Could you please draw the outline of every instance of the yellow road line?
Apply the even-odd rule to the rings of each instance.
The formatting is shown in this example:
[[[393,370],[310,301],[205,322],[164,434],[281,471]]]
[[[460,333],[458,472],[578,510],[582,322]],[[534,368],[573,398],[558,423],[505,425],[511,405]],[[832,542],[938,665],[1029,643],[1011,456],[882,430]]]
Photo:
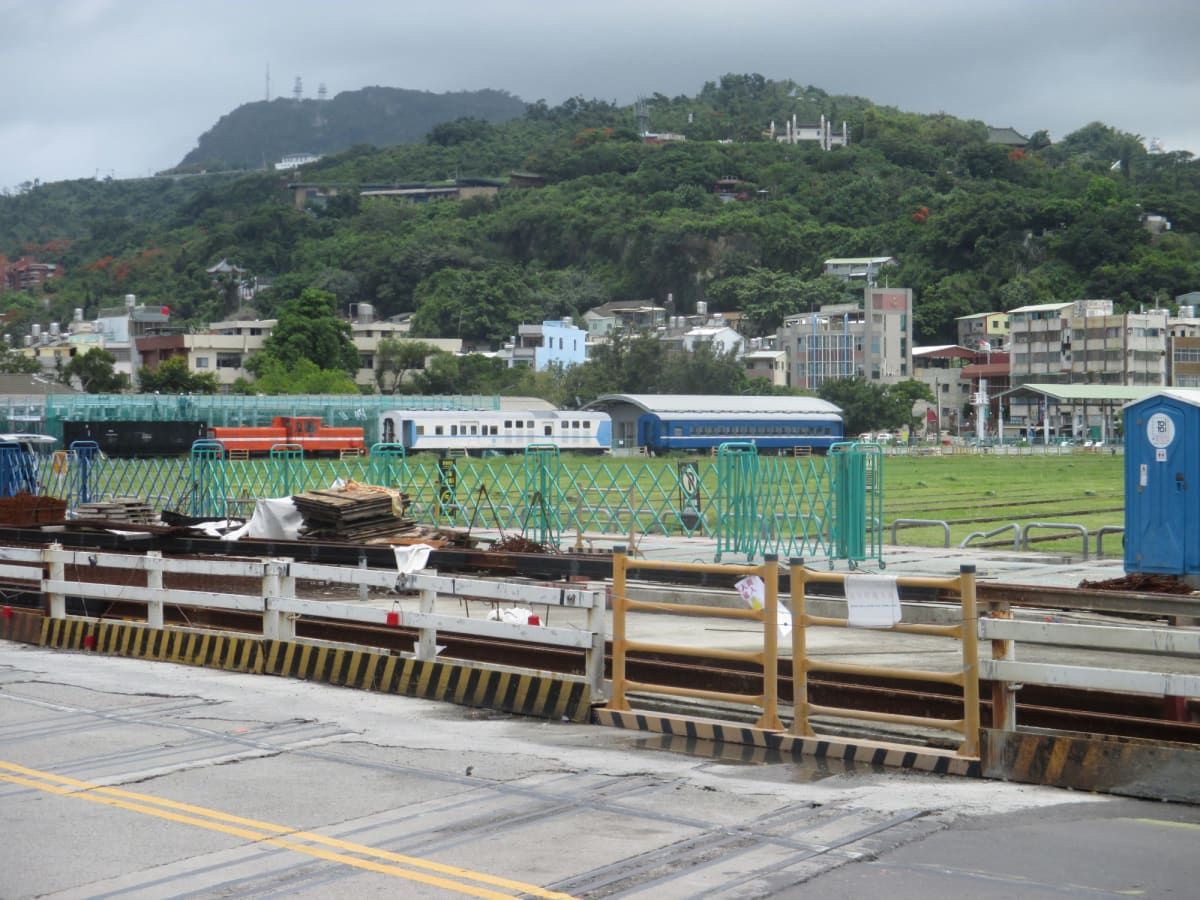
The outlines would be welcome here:
[[[1148,818],[1136,818],[1131,821],[1141,824],[1153,825],[1174,828],[1178,828],[1200,830],[1200,824]]]
[[[543,889],[538,886],[303,831],[137,793],[99,785],[0,761],[0,781],[16,784],[58,795],[82,799],[279,847],[329,861],[436,886],[470,896],[489,898],[510,898],[509,894],[447,880],[416,869],[514,891],[547,900],[573,900],[569,895]],[[409,869],[309,846],[302,842],[322,845],[413,868]]]

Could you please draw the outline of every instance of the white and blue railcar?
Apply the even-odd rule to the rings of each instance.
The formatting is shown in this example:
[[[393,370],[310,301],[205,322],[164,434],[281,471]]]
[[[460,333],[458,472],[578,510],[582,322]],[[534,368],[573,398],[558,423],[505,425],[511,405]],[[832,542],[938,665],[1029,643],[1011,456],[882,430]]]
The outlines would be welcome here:
[[[532,445],[554,445],[563,452],[604,453],[612,448],[612,430],[610,417],[606,413],[595,411],[523,410],[395,410],[382,415],[379,435],[382,442],[403,444],[407,453],[426,451],[444,453],[450,451],[478,455],[520,453]]]

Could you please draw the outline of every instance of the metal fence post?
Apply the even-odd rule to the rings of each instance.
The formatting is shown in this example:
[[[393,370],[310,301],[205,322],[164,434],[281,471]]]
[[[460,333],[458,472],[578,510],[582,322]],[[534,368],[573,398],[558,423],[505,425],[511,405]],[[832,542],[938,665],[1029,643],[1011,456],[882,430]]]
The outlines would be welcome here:
[[[617,545],[613,550],[612,606],[613,618],[612,659],[612,687],[607,709],[627,712],[630,708],[625,694],[626,640],[626,547]]]

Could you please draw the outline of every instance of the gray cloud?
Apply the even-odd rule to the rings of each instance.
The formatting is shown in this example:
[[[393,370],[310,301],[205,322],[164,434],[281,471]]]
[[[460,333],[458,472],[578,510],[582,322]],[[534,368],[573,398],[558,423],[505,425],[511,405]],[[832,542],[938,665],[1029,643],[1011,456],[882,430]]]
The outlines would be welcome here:
[[[0,78],[8,88],[0,132],[0,186],[92,176],[138,177],[176,164],[224,113],[267,95],[266,70],[270,67],[272,96],[287,96],[299,75],[308,97],[324,82],[330,95],[374,84],[442,92],[494,88],[555,104],[573,95],[630,103],[639,93],[692,94],[727,72],[755,72],[926,114],[941,111],[1029,132],[1045,128],[1055,140],[1095,120],[1199,155],[1200,9],[1190,0],[1019,0],[989,5],[937,0],[851,0],[833,5],[802,0],[559,2],[456,0],[440,4],[294,0],[41,0],[0,0],[7,45],[0,57]]]

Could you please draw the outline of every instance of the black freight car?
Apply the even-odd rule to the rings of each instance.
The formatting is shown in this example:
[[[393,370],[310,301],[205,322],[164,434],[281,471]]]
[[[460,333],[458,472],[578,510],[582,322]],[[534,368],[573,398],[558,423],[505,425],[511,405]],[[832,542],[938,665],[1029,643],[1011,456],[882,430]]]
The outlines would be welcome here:
[[[207,434],[206,423],[198,421],[65,421],[63,425],[63,446],[69,449],[74,441],[94,441],[106,456],[124,458],[155,456],[176,456],[189,454],[194,441],[205,439]]]

